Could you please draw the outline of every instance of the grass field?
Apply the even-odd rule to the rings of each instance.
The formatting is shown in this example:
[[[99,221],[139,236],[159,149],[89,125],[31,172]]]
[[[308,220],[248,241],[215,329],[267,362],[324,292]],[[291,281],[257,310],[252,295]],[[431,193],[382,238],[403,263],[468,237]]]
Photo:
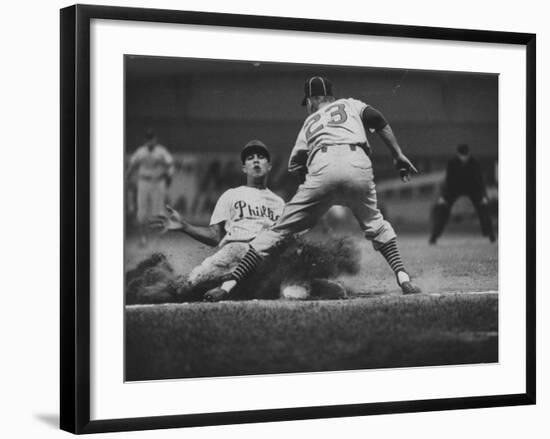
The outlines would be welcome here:
[[[400,236],[400,246],[406,264],[425,293],[417,296],[402,296],[386,264],[368,243],[358,237],[362,255],[360,274],[340,279],[353,294],[351,299],[336,301],[260,301],[126,306],[126,380],[135,380],[300,372],[498,362],[498,247],[474,235],[445,235],[437,246],[429,246],[424,237]],[[185,238],[159,241],[149,249],[141,249],[131,244],[127,249],[126,258],[127,268],[131,268],[153,251],[162,250],[176,269],[185,272],[213,251]]]

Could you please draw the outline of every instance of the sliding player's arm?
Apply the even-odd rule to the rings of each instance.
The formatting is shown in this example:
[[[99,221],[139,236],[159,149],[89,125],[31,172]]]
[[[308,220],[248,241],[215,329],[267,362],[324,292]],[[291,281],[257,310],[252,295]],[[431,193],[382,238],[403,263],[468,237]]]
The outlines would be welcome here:
[[[167,215],[156,215],[149,223],[151,228],[161,233],[165,233],[169,231],[177,231],[182,232],[190,236],[200,242],[210,246],[217,246],[223,238],[224,234],[224,222],[207,226],[199,226],[191,224],[181,218],[180,214],[175,210],[169,206],[166,205]]]

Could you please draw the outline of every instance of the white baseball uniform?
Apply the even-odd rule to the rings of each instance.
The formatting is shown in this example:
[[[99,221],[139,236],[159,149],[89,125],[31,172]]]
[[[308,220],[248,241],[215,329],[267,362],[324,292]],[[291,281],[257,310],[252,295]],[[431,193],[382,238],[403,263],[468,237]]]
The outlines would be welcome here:
[[[280,242],[290,235],[310,229],[333,204],[349,206],[367,239],[371,240],[376,249],[397,236],[392,227],[383,217],[377,206],[377,200],[373,175],[372,164],[365,150],[369,145],[361,115],[368,105],[358,100],[347,98],[334,101],[307,117],[299,133],[289,160],[289,172],[297,171],[306,167],[308,172],[304,183],[300,185],[292,200],[288,202],[278,223],[270,230],[261,234],[249,244],[264,257]]]
[[[164,213],[164,209],[166,193],[166,177],[171,175],[173,170],[173,159],[171,155],[164,146],[157,144],[151,150],[145,145],[141,146],[135,151],[130,160],[130,168],[137,167],[137,222],[143,223],[153,216]]]
[[[267,188],[261,189],[244,185],[239,187],[230,189],[223,193],[217,202],[211,218],[210,225],[224,223],[225,235],[219,245],[221,248],[214,254],[206,259],[198,266],[193,269],[188,277],[188,281],[192,286],[207,281],[217,281],[230,272],[238,263],[248,249],[248,243],[254,239],[260,232],[267,230],[274,225],[282,213],[285,201]]]

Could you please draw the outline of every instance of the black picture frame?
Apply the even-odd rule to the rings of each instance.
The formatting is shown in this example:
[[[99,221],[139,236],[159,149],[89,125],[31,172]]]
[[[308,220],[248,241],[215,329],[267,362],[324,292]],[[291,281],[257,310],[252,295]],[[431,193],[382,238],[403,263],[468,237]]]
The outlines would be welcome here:
[[[536,322],[535,318],[536,246],[535,226],[536,208],[535,163],[536,123],[536,34],[519,33],[305,19],[118,7],[75,5],[61,10],[60,28],[61,140],[61,244],[60,401],[60,423],[62,429],[76,434],[182,427],[340,417],[536,404]],[[489,396],[307,407],[233,412],[189,414],[120,419],[90,420],[90,213],[90,23],[92,19],[125,20],[159,23],[176,23],[197,25],[364,35],[520,45],[526,47],[526,159],[527,163],[526,226],[526,358],[525,393]]]

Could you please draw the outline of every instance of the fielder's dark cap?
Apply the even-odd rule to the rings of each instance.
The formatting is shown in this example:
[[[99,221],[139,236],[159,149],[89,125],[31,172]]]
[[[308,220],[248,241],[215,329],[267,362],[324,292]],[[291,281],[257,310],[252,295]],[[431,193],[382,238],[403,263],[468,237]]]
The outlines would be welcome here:
[[[267,158],[271,162],[270,153],[266,145],[262,141],[255,139],[250,141],[245,145],[241,151],[240,158],[241,156],[241,162],[244,164],[247,155],[259,152],[263,153]]]
[[[304,87],[304,91],[305,95],[302,101],[302,106],[306,106],[306,99],[314,96],[333,96],[332,88],[332,84],[326,77],[318,76],[314,76],[305,81]]]
[[[467,144],[459,144],[457,147],[457,152],[462,155],[466,155],[469,154],[470,150],[469,145]]]

